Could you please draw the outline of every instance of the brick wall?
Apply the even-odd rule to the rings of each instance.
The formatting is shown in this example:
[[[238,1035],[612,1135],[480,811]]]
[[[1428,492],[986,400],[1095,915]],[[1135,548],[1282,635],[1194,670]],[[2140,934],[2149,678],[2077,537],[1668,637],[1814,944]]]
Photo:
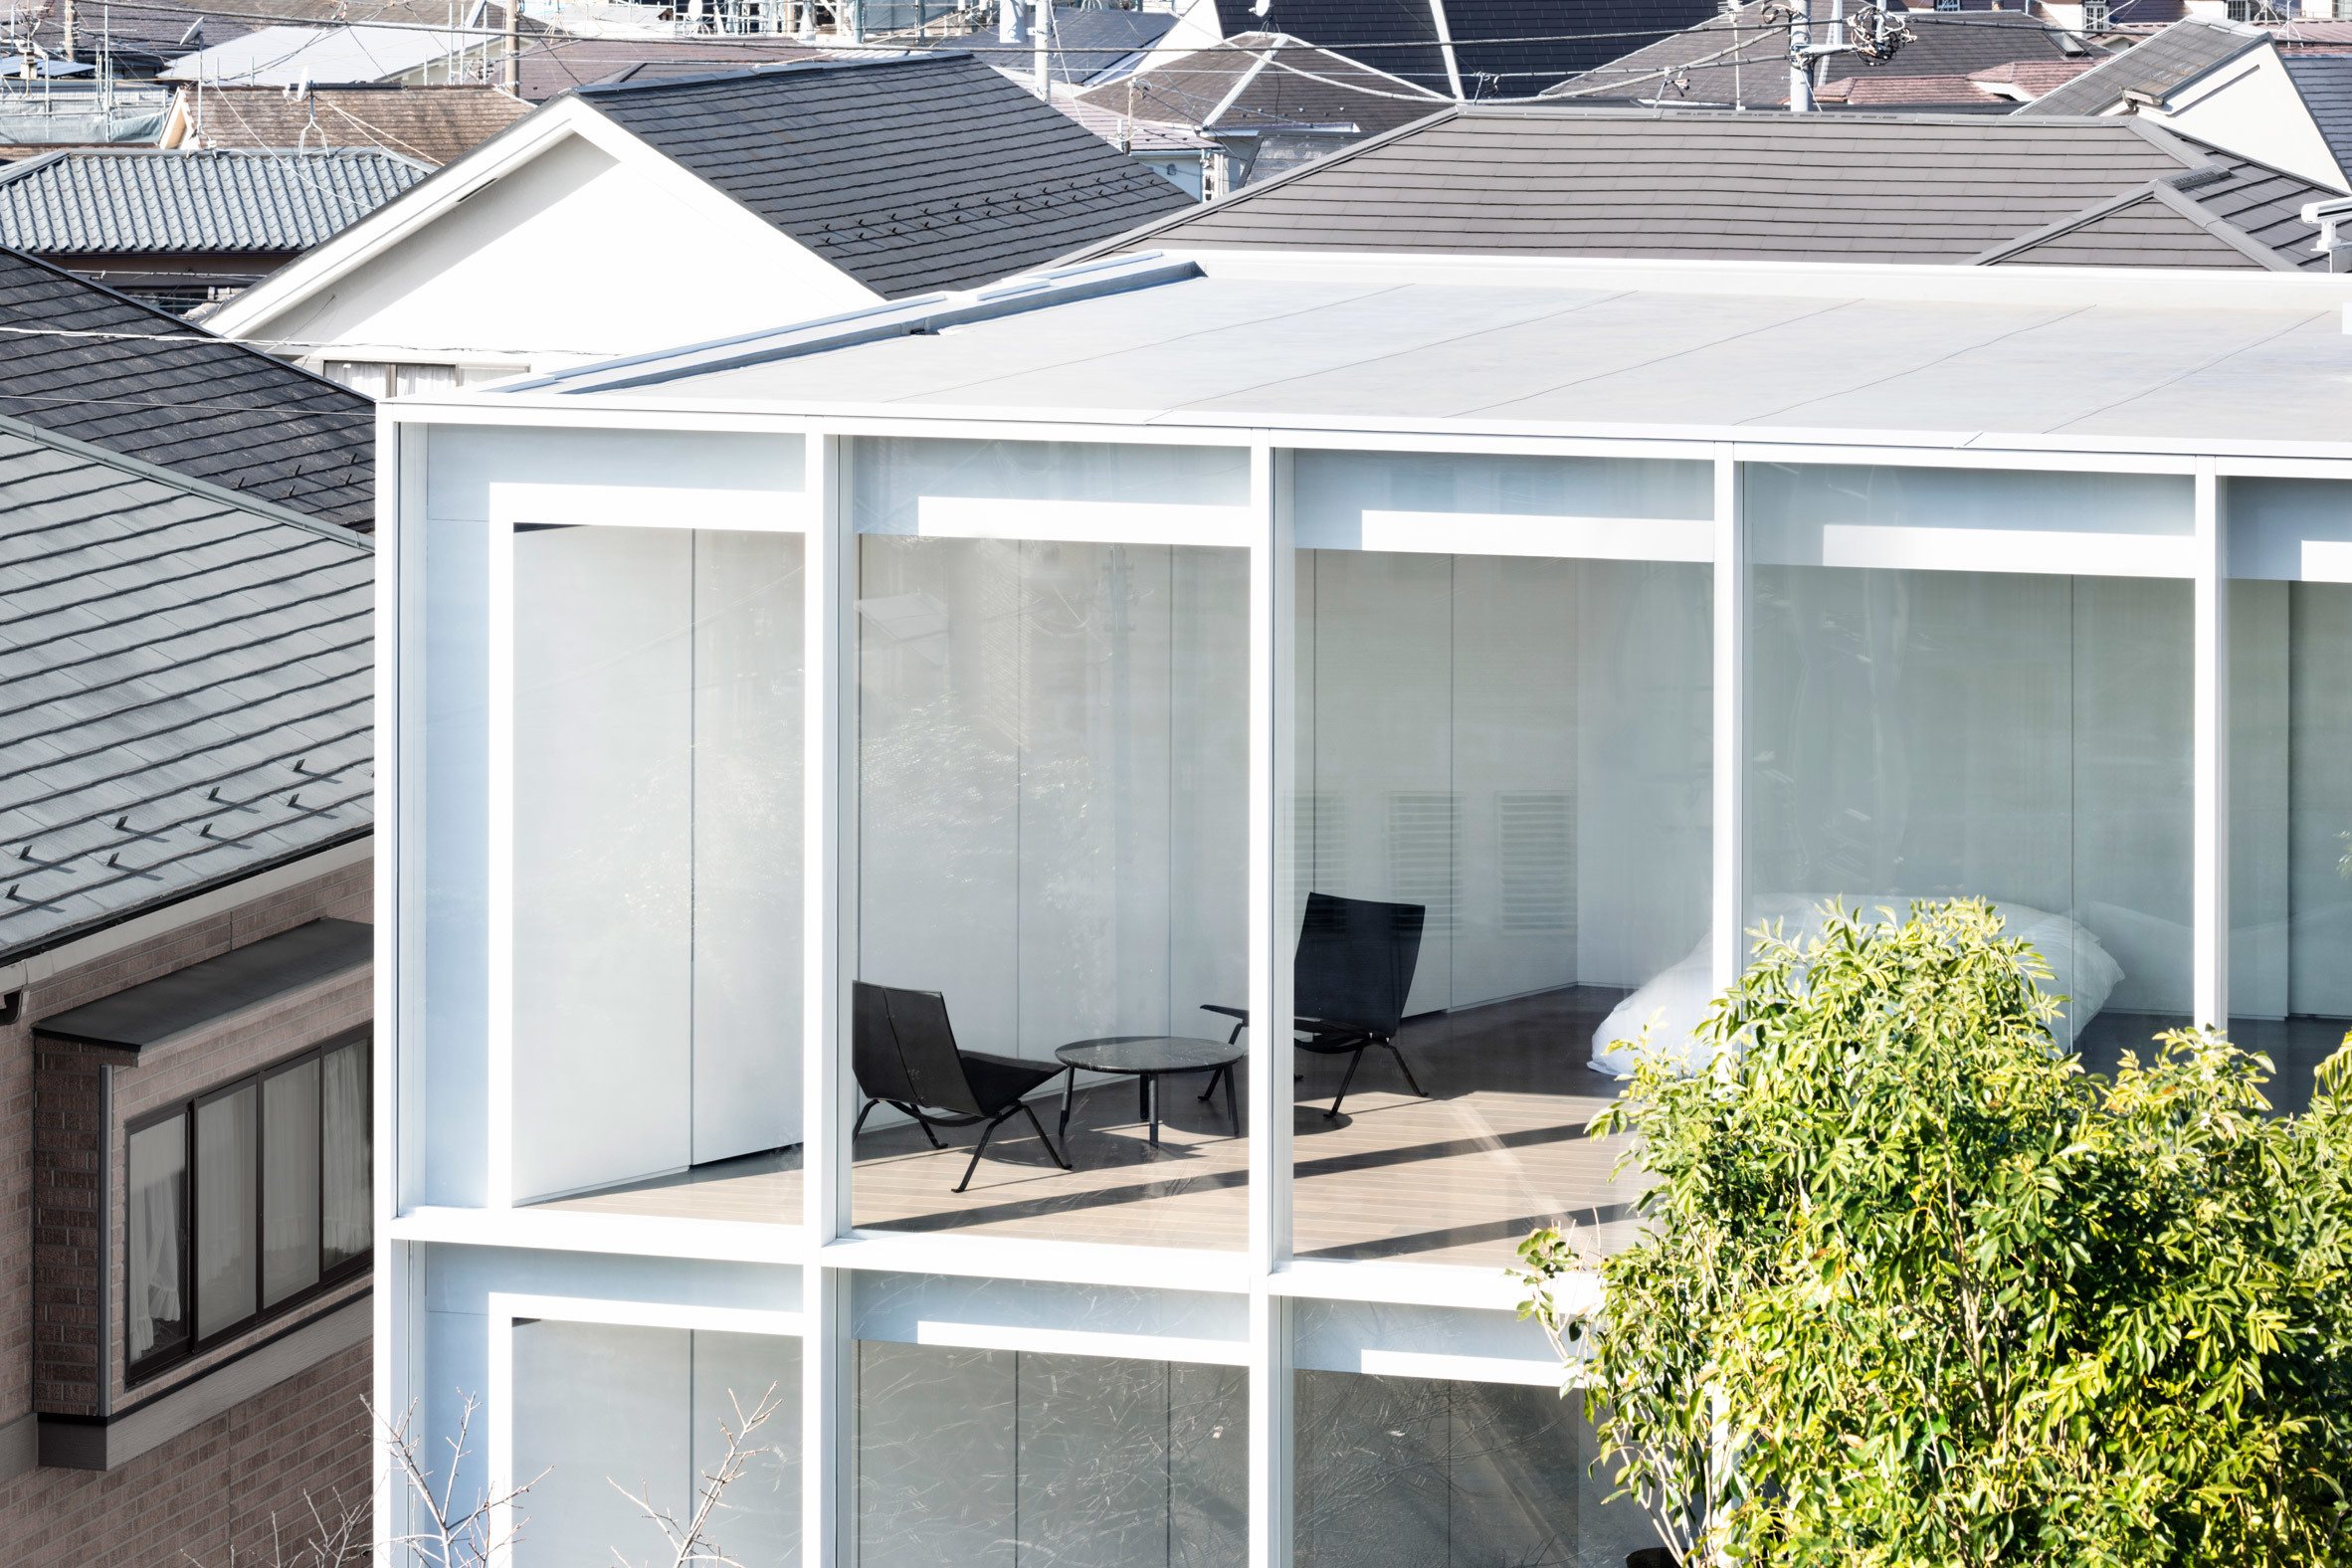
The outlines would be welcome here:
[[[35,1470],[0,1485],[0,1558],[11,1568],[270,1568],[307,1562],[297,1555],[310,1530],[306,1496],[331,1515],[338,1498],[357,1506],[368,1493],[371,1448],[363,1400],[369,1391],[370,1351],[364,1344],[339,1354],[110,1472]]]

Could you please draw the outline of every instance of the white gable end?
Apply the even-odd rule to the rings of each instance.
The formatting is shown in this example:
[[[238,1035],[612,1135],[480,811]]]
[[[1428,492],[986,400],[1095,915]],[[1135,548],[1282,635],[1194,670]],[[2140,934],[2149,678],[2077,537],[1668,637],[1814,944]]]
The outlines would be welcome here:
[[[476,169],[469,194],[467,160],[444,172],[406,213],[388,207],[224,307],[213,324],[226,334],[318,366],[334,361],[543,370],[756,329],[876,303],[880,296],[713,188],[599,118]]]

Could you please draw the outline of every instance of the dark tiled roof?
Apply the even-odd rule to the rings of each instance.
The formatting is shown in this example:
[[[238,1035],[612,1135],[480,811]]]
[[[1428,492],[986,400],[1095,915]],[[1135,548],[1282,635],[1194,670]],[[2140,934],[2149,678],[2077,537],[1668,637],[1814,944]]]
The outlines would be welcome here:
[[[248,150],[192,152],[154,148],[93,148],[54,152],[0,171],[0,244],[45,254],[103,254],[299,252],[333,235],[424,178],[428,171],[421,163],[368,148],[304,152]]]
[[[1408,80],[1423,90],[1451,97],[1454,89],[1429,0],[1268,0],[1263,13],[1255,0],[1216,0],[1216,13],[1222,33],[1229,39],[1248,34],[1282,34],[1363,62],[1377,71]]]
[[[1102,251],[1185,246],[1556,257],[1820,260],[1964,264],[2003,261],[2141,198],[2154,199],[2233,250],[2225,263],[2298,270],[2320,262],[2298,208],[2331,192],[2129,117],[2050,121],[2010,115],[1792,115],[1782,112],[1597,110],[1543,105],[1468,106],[1097,248]],[[2097,231],[2109,237],[2139,222],[2179,229],[2150,212]]]
[[[826,59],[823,51],[784,41],[746,38],[739,40],[679,40],[575,37],[539,32],[525,45],[518,64],[520,96],[533,104],[580,87],[632,81],[667,80],[683,75]]]
[[[434,167],[449,163],[529,111],[529,104],[490,86],[416,87],[367,85],[314,88],[298,96],[278,88],[210,87],[188,97],[195,145],[210,148],[256,149],[373,147]]]
[[[2151,193],[2050,238],[2008,254],[1994,265],[2053,265],[2187,268],[2258,269],[2261,265]]]
[[[1571,108],[1470,106],[1189,214],[1127,244],[1266,245],[1293,249],[1622,257],[1835,258],[1854,262],[1960,261],[2184,167],[2184,160],[2129,121],[2056,125],[2007,115],[1898,118],[1850,114],[1597,112]]]
[[[2289,53],[2283,57],[2284,67],[2343,172],[2352,175],[2352,55],[2300,55]]]
[[[364,529],[372,525],[374,410],[370,400],[251,347],[212,337],[200,328],[15,252],[0,254],[0,414],[340,524]]]
[[[2174,24],[2020,109],[2026,115],[2071,115],[2104,113],[2134,91],[2158,97],[2249,50],[2260,47],[2268,35],[2252,26],[2192,17]]]
[[[582,96],[608,117],[884,297],[979,286],[1190,204],[1189,197],[996,72],[965,56],[922,56],[799,66],[666,84],[585,89]]]
[[[1394,129],[1450,107],[1450,101],[1339,55],[1274,34],[1245,34],[1080,94],[1080,101],[1143,118],[1190,125],[1212,134],[1260,134],[1309,127],[1336,127],[1363,136]]]
[[[12,739],[0,757],[0,957],[25,952],[361,834],[369,825],[372,766],[370,618],[374,559],[365,538],[9,420],[0,420],[0,718]]]
[[[1759,0],[1726,17],[1720,15],[1662,42],[1618,58],[1553,90],[1545,96],[1591,102],[1665,98],[1670,104],[1765,106],[1787,102],[1787,30],[1765,21],[1766,4]],[[1885,62],[1873,64],[1854,55],[1827,57],[1820,74],[1823,81],[1965,77],[1981,70],[2020,62],[2055,63],[2084,58],[2085,48],[2073,35],[2018,12],[1941,14],[1914,10],[1901,16],[1914,37]],[[1897,99],[1897,88],[1873,87],[1863,97],[1878,101],[1932,101],[1949,94],[1929,93]],[[1830,9],[1825,0],[1813,0],[1816,28],[1826,25]]]

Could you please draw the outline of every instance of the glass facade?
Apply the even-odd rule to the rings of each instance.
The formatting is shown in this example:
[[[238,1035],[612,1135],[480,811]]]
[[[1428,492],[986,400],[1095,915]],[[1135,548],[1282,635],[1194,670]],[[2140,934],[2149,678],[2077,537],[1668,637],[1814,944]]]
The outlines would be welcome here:
[[[765,531],[713,448],[658,462],[639,512],[446,502],[402,544],[402,633],[424,674],[401,697],[416,860],[388,860],[432,958],[404,972],[398,1207],[484,1210],[462,1244],[412,1234],[418,1378],[478,1388],[511,1335],[512,1397],[485,1478],[533,1474],[524,1562],[654,1554],[629,1491],[688,1496],[728,1391],[809,1379],[739,1537],[744,1560],[907,1564],[1617,1564],[1655,1538],[1593,1470],[1593,1436],[1495,1273],[1530,1229],[1564,1222],[1601,1250],[1623,1241],[1640,1178],[1584,1134],[1641,1036],[1676,1051],[1764,918],[1801,926],[1820,902],[1983,896],[2058,970],[2058,1041],[2097,1066],[2224,999],[2231,1031],[2278,1058],[2284,1107],[2352,1021],[2352,479],[2233,480],[2198,482],[2178,456],[2022,455],[2015,461],[2177,469],[2152,474],[1966,469],[1940,451],[1827,465],[1680,456],[1386,453],[1149,444],[794,435]],[[296,1290],[309,1263],[272,1251],[275,1230],[313,1214],[327,1271],[373,1241],[360,1170],[331,1163],[273,1209],[209,1215],[205,1182],[297,1161],[259,1084],[129,1148],[132,1330],[158,1351],[206,1332],[217,1289]],[[320,1059],[313,1089],[328,1121],[367,1113],[364,1063]]]
[[[1247,1158],[1236,1082],[1202,1099],[1218,1069],[1187,1066],[1226,1032],[1200,1005],[1245,999],[1248,555],[1238,548],[1117,541],[1246,500],[1247,467],[1236,454],[1174,449],[885,442],[859,444],[851,478],[857,544],[857,911],[852,1063],[862,1127],[855,1145],[854,1220],[876,1229],[978,1229],[1065,1239],[1239,1248]],[[1023,529],[1043,522],[1082,536],[1056,539],[928,534],[920,528]],[[1060,1053],[1115,1041],[1079,1069]]]
[[[1247,1375],[1241,1369],[1083,1356],[860,1341],[856,1348],[856,1540],[853,1561],[861,1568],[928,1568],[947,1563],[983,1568],[1084,1563],[1090,1568],[1238,1568],[1247,1561]]]

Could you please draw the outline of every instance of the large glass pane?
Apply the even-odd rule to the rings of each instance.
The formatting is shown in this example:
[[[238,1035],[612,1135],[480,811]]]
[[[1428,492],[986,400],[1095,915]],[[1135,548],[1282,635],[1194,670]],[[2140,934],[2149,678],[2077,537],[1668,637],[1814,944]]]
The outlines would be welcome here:
[[[747,1458],[741,1474],[725,1486],[696,1560],[784,1566],[799,1560],[799,1341],[780,1337],[542,1320],[516,1324],[513,1330],[513,1456],[517,1479],[534,1479],[516,1511],[526,1517],[513,1553],[516,1568],[570,1568],[580,1564],[669,1560],[674,1553],[647,1512],[649,1506],[683,1521],[724,1460],[730,1434],[738,1435]],[[773,1400],[770,1419],[751,1432],[745,1421]]]
[[[316,1283],[319,1277],[320,1164],[320,1064],[312,1059],[270,1076],[262,1084],[263,1158],[262,1204],[263,1254],[263,1306],[272,1306]]]
[[[2191,587],[2184,581],[1758,563],[1751,576],[1746,866],[1749,916],[1799,932],[1818,927],[1820,904],[1833,897],[1865,909],[1948,895],[1986,898],[2048,961],[2065,1008],[2054,1027],[2058,1039],[2100,1065],[2185,1018],[2190,1004],[2192,629]],[[1696,1021],[1696,994],[1667,1023],[1685,1033]]]
[[[1686,484],[1677,465],[1580,465],[1512,459],[1375,459],[1302,453],[1295,474],[1302,537],[1341,538],[1403,513],[1443,524],[1450,507],[1473,516],[1507,502],[1539,528],[1553,518],[1562,558],[1326,546],[1297,552],[1293,759],[1295,806],[1283,855],[1291,885],[1297,1061],[1294,1238],[1300,1254],[1496,1266],[1537,1226],[1571,1224],[1596,1248],[1626,1235],[1633,1193],[1612,1176],[1621,1147],[1585,1136],[1615,1085],[1591,1067],[1613,1040],[1640,1030],[1627,1002],[1703,938],[1710,886],[1711,569],[1699,560],[1565,559],[1576,542],[1687,547],[1689,535],[1659,520],[1710,504],[1704,470]],[[1575,533],[1574,519],[1610,504],[1630,512],[1607,541]]]
[[[1004,449],[993,445],[873,443],[853,468],[858,539],[857,973],[852,1061],[862,1107],[853,1198],[858,1225],[929,1229],[964,1226],[1075,1239],[1236,1247],[1245,1229],[1239,1048],[1228,1044],[1231,1021],[1200,1009],[1246,1000],[1247,552],[1230,547],[925,536],[906,531],[938,519],[974,520],[959,504],[1026,484],[1067,526],[1148,521],[1205,493],[1214,504],[1239,454],[1190,455],[1114,448]]]
[[[130,1134],[126,1143],[126,1273],[128,1356],[132,1363],[171,1353],[185,1345],[190,1324],[183,1291],[185,1231],[186,1120],[176,1113],[168,1119]]]
[[[857,1568],[1021,1568],[1027,1564],[1067,1563],[1098,1568],[1235,1568],[1247,1561],[1247,1374],[1235,1368],[861,1341],[857,1358],[856,1557]]]
[[[1605,1501],[1616,1488],[1608,1473],[1594,1470],[1594,1441],[1577,1400],[1548,1387],[1463,1383],[1304,1370],[1296,1374],[1294,1539],[1297,1568],[1417,1568],[1453,1563],[1471,1568],[1621,1568],[1632,1551],[1658,1546],[1658,1536],[1639,1508]]]
[[[2231,800],[2234,817],[2230,869],[2232,902],[2231,1033],[2240,1044],[2268,1053],[2279,1072],[2268,1097],[2281,1109],[2307,1105],[2313,1070],[2352,1031],[2352,584],[2242,580],[2231,584]]]
[[[526,1199],[590,1192],[589,1206],[782,1220],[796,1214],[800,1007],[803,543],[799,534],[597,526],[523,529],[515,534],[514,885],[515,1191]]]
[[[328,1270],[367,1254],[372,1244],[372,1130],[370,1114],[370,1044],[363,1040],[324,1054],[321,1128],[324,1182],[321,1228],[322,1264]]]
[[[251,1084],[198,1103],[195,1113],[195,1249],[196,1330],[199,1337],[213,1335],[250,1317],[257,1311],[257,1190],[259,1090]]]

